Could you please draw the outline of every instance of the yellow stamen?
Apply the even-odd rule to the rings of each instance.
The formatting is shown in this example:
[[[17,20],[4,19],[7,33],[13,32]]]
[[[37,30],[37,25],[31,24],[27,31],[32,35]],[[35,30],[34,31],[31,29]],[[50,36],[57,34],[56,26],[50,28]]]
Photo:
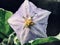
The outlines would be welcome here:
[[[32,18],[28,18],[26,19],[25,20],[25,27],[29,27],[34,24],[32,20]]]

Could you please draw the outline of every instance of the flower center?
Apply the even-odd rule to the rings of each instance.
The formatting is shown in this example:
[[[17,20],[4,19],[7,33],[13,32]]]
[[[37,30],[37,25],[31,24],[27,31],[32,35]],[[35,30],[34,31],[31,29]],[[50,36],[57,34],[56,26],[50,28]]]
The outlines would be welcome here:
[[[28,17],[30,18],[25,19],[25,27],[29,27],[33,25],[34,24],[32,20],[32,18]]]

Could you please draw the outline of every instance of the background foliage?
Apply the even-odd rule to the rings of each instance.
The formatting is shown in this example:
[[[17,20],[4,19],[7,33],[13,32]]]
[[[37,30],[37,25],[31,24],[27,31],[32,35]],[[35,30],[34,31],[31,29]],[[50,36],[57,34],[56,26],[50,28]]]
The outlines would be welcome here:
[[[8,38],[8,37],[11,33],[13,30],[12,31],[7,21],[8,19],[13,13],[9,11],[2,9],[0,9],[0,37],[1,39]]]

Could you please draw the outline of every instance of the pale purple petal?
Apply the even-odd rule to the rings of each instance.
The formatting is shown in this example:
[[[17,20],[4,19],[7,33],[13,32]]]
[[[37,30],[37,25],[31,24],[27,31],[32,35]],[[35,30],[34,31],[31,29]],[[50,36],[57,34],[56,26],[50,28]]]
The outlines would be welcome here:
[[[51,12],[46,10],[40,9],[42,10],[37,9],[37,11],[35,12],[37,12],[35,17],[33,18],[34,20],[34,22],[40,21],[41,20],[48,16],[48,18]]]
[[[47,24],[48,24],[48,18],[50,13],[52,12],[43,9],[45,9],[37,8],[33,3],[27,0],[25,0],[22,5],[20,6],[20,8],[16,11],[16,13],[8,19],[8,22],[13,29],[15,31],[20,42],[21,42],[21,45],[23,45],[24,43],[27,43],[28,41],[36,39],[36,38],[46,38],[47,37],[47,34],[46,33]],[[31,28],[24,28],[24,22],[26,21],[23,19],[27,17],[28,18],[28,17],[34,17],[32,18],[33,19],[34,25],[33,26],[31,26]],[[23,18],[23,17],[25,17]]]

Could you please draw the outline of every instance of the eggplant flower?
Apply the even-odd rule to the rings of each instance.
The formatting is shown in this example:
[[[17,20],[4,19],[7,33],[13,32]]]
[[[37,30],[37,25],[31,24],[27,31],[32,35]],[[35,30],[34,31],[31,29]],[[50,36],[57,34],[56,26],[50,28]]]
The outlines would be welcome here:
[[[31,40],[33,40],[37,38],[46,38],[47,36],[46,32],[46,28],[48,23],[48,18],[51,12],[50,11],[39,8],[36,6],[31,2],[27,0],[25,0],[18,10],[17,9],[16,13],[11,16],[8,20],[9,25],[11,26],[16,33],[19,40],[20,40],[21,44],[22,45],[30,41]]]

